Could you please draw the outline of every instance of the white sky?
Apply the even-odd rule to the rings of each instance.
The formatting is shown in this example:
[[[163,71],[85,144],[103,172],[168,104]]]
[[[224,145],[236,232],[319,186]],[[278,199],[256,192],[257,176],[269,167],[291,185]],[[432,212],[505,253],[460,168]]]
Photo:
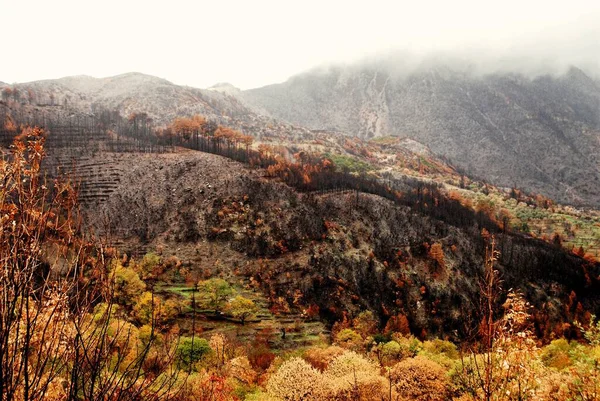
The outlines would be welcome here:
[[[159,2],[151,0],[0,0],[0,80],[10,83],[83,74],[101,77],[136,71],[165,78],[175,83],[204,88],[218,82],[229,82],[244,89],[283,81],[291,75],[325,63],[351,61],[392,49],[401,49],[423,54],[432,51],[464,52],[474,56],[481,52],[524,55],[539,52],[541,58],[558,59],[569,63],[590,60],[600,66],[600,1],[559,0],[457,0],[435,1],[420,0],[400,1],[305,0],[294,2],[287,0],[214,0],[204,1],[164,0]]]

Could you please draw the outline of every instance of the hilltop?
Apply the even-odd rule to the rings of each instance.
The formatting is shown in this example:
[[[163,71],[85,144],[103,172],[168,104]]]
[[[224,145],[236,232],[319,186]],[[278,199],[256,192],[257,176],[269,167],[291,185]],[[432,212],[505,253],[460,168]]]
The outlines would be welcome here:
[[[115,110],[126,116],[137,111],[146,113],[157,122],[163,124],[180,115],[202,114],[212,118],[220,118],[225,115],[229,117],[248,114],[250,112],[234,98],[217,92],[175,85],[167,80],[139,73],[127,73],[118,76],[103,78],[95,78],[87,76],[75,76],[52,80],[38,81],[13,85],[13,88],[23,93],[18,101],[25,101],[34,106],[55,106],[60,105],[84,113],[92,113],[99,108]]]

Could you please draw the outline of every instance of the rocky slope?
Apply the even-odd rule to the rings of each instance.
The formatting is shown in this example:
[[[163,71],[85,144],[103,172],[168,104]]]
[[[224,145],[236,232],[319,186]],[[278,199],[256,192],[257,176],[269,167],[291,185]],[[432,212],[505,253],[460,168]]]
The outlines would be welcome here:
[[[459,167],[472,174],[503,186],[516,186],[545,194],[562,201],[596,205],[600,204],[600,85],[580,70],[572,68],[562,76],[541,76],[533,78],[515,74],[475,75],[438,64],[402,76],[390,73],[388,68],[350,66],[301,74],[284,83],[243,92],[246,101],[278,118],[315,129],[328,129],[342,131],[363,137],[394,135],[411,138],[427,145],[436,153],[448,158]]]

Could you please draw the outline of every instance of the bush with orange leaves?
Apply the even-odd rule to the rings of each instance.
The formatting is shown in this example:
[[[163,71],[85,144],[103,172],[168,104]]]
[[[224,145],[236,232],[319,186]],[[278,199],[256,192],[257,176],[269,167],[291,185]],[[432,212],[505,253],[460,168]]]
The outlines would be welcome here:
[[[385,334],[395,333],[399,333],[403,335],[407,335],[410,334],[410,325],[406,315],[400,313],[400,314],[390,317],[384,329]]]
[[[305,352],[304,359],[317,369],[323,371],[327,368],[332,360],[336,357],[344,353],[346,350],[340,347],[336,346],[330,346],[326,347],[316,347],[310,348]]]
[[[431,245],[428,252],[428,256],[436,262],[438,267],[444,269],[445,267],[445,257],[443,249],[441,244],[437,242]]]
[[[208,372],[203,371],[186,377],[180,388],[175,391],[176,395],[172,399],[184,401],[192,400],[199,401],[235,401],[238,399],[233,394],[233,389],[227,381],[225,377]]]
[[[390,376],[394,389],[401,398],[399,399],[405,399],[419,401],[445,401],[449,399],[448,394],[450,382],[445,369],[437,363],[422,357],[418,356],[417,357],[404,360],[393,366],[390,372]]]

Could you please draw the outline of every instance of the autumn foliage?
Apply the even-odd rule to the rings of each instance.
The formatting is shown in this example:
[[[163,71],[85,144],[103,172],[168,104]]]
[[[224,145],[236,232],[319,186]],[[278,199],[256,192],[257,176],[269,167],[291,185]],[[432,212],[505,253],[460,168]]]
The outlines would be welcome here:
[[[141,295],[145,284],[116,263],[112,263],[100,242],[98,246],[81,232],[77,204],[77,191],[67,178],[47,182],[41,172],[41,163],[45,155],[45,134],[40,128],[25,128],[11,147],[11,153],[0,160],[0,310],[0,399],[5,400],[105,400],[162,399],[168,398],[177,377],[166,372],[172,361],[171,347],[156,348],[158,338],[152,296],[146,311],[140,315],[149,324],[139,327],[129,322],[121,311],[130,308],[129,297]],[[118,297],[123,297],[123,306],[116,303]],[[164,336],[173,341],[177,336]]]

